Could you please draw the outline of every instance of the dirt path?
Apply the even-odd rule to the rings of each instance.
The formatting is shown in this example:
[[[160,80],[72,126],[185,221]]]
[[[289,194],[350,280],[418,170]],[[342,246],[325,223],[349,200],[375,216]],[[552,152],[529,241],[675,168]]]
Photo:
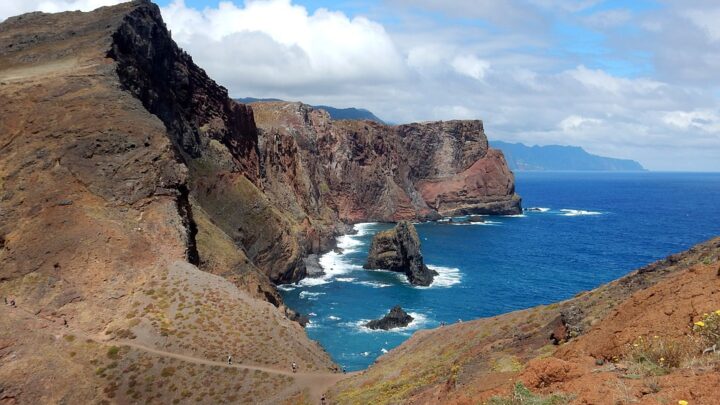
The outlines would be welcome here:
[[[72,327],[64,327],[58,324],[59,320],[51,319],[23,308],[18,307],[14,308],[8,306],[1,309],[10,317],[42,321],[54,327],[54,331],[64,334],[71,332],[84,338],[90,339],[98,343],[105,345],[113,344],[126,346],[157,355],[195,364],[259,371],[292,377],[293,385],[275,395],[279,399],[295,393],[307,390],[312,403],[320,403],[322,395],[336,383],[359,373],[357,372],[344,374],[340,373],[298,372],[294,373],[290,371],[257,365],[234,364],[230,365],[226,363],[162,350],[151,347],[129,340],[105,340]]]

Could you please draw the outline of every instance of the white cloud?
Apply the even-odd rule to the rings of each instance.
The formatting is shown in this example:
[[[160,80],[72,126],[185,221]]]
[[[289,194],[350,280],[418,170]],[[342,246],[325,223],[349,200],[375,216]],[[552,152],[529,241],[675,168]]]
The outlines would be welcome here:
[[[720,117],[717,112],[706,110],[696,110],[694,111],[673,111],[665,113],[662,119],[668,125],[684,130],[700,130],[720,135]]]
[[[452,66],[456,72],[480,81],[484,80],[487,73],[491,66],[489,62],[480,59],[472,55],[459,55],[454,58],[451,63]]]
[[[313,86],[327,86],[371,81],[384,82],[402,77],[405,67],[402,57],[382,25],[363,17],[349,18],[343,13],[320,9],[311,14],[304,7],[292,4],[290,0],[247,1],[243,8],[231,2],[221,2],[217,8],[205,8],[202,12],[186,6],[182,0],[177,0],[162,9],[163,16],[176,41],[187,50],[218,80],[232,90],[294,86],[309,89]]]
[[[656,81],[642,78],[636,79],[619,78],[599,69],[593,70],[581,65],[576,68],[566,72],[571,77],[590,89],[598,90],[618,94],[622,92],[632,92],[646,94],[657,90],[663,88],[663,83]]]
[[[599,124],[602,122],[601,120],[592,118],[586,118],[581,116],[575,115],[571,115],[561,121],[558,126],[562,131],[568,132],[582,128]]]
[[[686,18],[687,18],[705,33],[709,41],[714,42],[720,41],[720,8],[709,10],[690,10],[684,13]]]

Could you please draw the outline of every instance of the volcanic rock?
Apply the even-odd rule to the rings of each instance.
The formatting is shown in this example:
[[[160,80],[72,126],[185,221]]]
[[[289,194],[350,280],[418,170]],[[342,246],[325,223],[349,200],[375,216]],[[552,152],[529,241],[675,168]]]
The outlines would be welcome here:
[[[408,326],[414,319],[413,317],[408,314],[399,306],[395,306],[390,311],[390,312],[381,319],[373,320],[365,324],[365,327],[376,330],[381,329],[386,330]]]
[[[401,221],[392,229],[376,233],[372,241],[368,258],[364,268],[369,269],[382,269],[405,273],[411,285],[427,286],[431,284],[437,272],[428,268],[423,262],[423,258],[420,249],[420,241],[416,230],[413,224],[407,221]]]
[[[252,104],[259,131],[259,146],[262,162],[264,190],[297,218],[311,217],[314,224],[321,224],[331,218],[349,223],[374,221],[387,222],[434,219],[444,216],[475,214],[517,214],[521,212],[520,199],[515,193],[514,176],[508,169],[501,152],[488,147],[482,120],[416,123],[394,126],[368,121],[332,121],[326,111],[316,109],[301,103],[275,102],[258,102]]]

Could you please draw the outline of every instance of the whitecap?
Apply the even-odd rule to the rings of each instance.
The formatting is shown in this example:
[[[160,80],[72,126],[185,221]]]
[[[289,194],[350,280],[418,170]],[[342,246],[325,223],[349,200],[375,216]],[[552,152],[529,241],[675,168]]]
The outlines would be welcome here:
[[[374,288],[380,288],[391,287],[392,285],[390,284],[378,282],[370,281],[360,281],[354,284],[357,284],[367,286]]]
[[[381,348],[381,351],[383,354],[388,353],[388,350],[384,348]]]
[[[531,207],[529,208],[525,208],[524,211],[529,212],[538,212],[543,213],[548,212],[552,209],[545,207]]]
[[[461,282],[462,276],[459,268],[455,268],[449,267],[439,266],[428,264],[427,267],[434,270],[439,274],[434,277],[432,284],[429,286],[416,286],[416,288],[420,288],[424,289],[429,288],[445,288],[450,287]]]
[[[502,215],[502,217],[513,218],[523,218],[527,216],[524,214],[514,214],[512,215]]]
[[[357,279],[350,277],[342,278],[342,277],[340,278],[336,278],[335,280],[339,282],[353,282]]]
[[[301,280],[297,283],[299,286],[308,287],[316,286],[325,284],[329,283],[329,280],[325,277],[314,277],[312,278],[305,278]]]
[[[362,236],[367,235],[370,231],[369,227],[370,229],[373,225],[374,226],[379,224],[376,222],[372,222],[368,223],[359,223],[354,225],[353,227],[356,232],[355,236]]]
[[[604,214],[602,212],[594,211],[583,210],[569,209],[561,209],[562,214],[560,215],[567,216],[583,216],[596,215],[600,215]]]
[[[284,291],[291,291],[297,288],[297,285],[291,284],[283,284],[277,286],[278,289]]]
[[[457,226],[497,226],[502,225],[502,223],[497,221],[493,221],[487,220],[486,221],[480,222],[462,222],[452,223],[452,225]]]
[[[317,297],[321,295],[325,295],[325,293],[323,292],[317,292],[301,291],[299,295],[300,298],[303,299],[313,300],[317,300]]]
[[[327,319],[334,321],[340,320],[342,318],[332,315],[331,315],[327,317],[329,318]]]
[[[317,314],[313,312],[311,312],[307,315],[310,317],[314,317],[318,315]]]
[[[363,352],[360,354],[364,357],[368,357],[370,354],[370,352],[366,351],[364,352]]]

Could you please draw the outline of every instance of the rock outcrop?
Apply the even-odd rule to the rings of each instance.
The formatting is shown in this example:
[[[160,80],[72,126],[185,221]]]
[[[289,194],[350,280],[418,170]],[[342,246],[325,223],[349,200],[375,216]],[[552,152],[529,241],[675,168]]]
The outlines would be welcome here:
[[[367,261],[363,268],[370,269],[381,269],[405,273],[408,280],[412,285],[427,286],[431,284],[437,272],[428,268],[424,263],[420,248],[420,241],[416,230],[413,224],[407,221],[401,221],[394,228],[379,232],[373,237]]]
[[[365,327],[375,330],[380,329],[386,330],[408,326],[414,319],[414,318],[407,313],[399,306],[395,306],[383,318],[371,321],[365,324]]]
[[[299,103],[277,102],[259,102],[252,104],[256,123],[260,129],[259,141],[265,190],[275,201],[281,201],[297,217],[307,216],[317,223],[339,221],[343,222],[418,220],[465,214],[521,214],[520,199],[515,193],[513,174],[508,169],[501,152],[489,148],[482,121],[456,121],[421,123],[391,126],[369,121],[332,121],[327,112]]]

